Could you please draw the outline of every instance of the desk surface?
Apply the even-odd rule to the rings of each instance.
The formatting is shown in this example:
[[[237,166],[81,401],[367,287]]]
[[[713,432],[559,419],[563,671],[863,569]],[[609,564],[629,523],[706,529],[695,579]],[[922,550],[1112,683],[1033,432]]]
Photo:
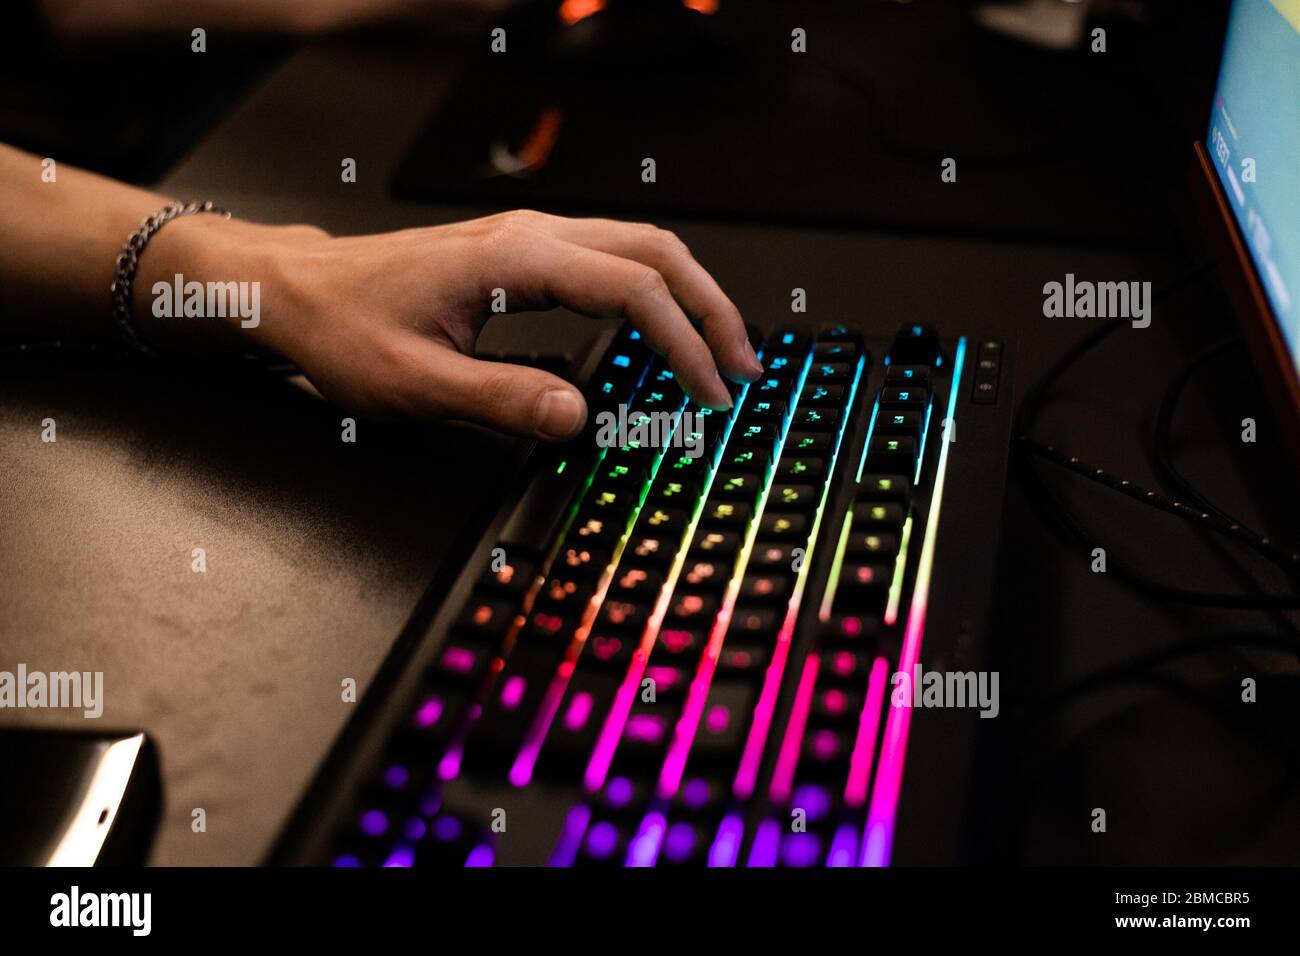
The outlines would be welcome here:
[[[349,713],[339,682],[353,677],[363,689],[477,503],[491,499],[503,482],[504,441],[466,427],[364,427],[355,446],[338,441],[340,413],[282,382],[187,375],[128,366],[66,361],[12,366],[0,379],[0,499],[6,529],[0,544],[0,660],[43,670],[103,670],[106,726],[146,729],[160,746],[166,808],[151,858],[158,864],[248,864],[260,861]],[[1006,338],[1017,346],[1022,387],[1085,330],[1079,320],[1043,320],[1041,285],[1068,272],[1163,282],[1188,268],[1174,256],[908,235],[664,221],[679,232],[751,320],[780,322],[793,286],[807,288],[813,321],[849,318],[888,330],[904,319]],[[459,219],[480,210],[398,204],[386,194],[392,171],[455,74],[446,60],[342,44],[297,52],[158,185],[170,195],[214,197],[249,219],[318,222],[335,232],[368,231]],[[1012,694],[1035,691],[1224,618],[1153,608],[1097,575],[1042,528],[1014,491],[1009,500],[1003,577],[1018,614],[1000,638]],[[1159,392],[1190,347],[1231,329],[1203,288],[1173,302],[1148,330],[1131,332],[1074,379],[1042,426],[1047,435],[1137,479],[1149,476],[1145,437]],[[1191,468],[1227,500],[1250,499],[1240,463],[1222,453],[1219,427],[1205,396],[1194,388],[1180,422],[1180,445]],[[594,323],[559,313],[493,323],[484,343],[553,352],[557,340],[576,351],[594,336]],[[1111,530],[1152,535],[1154,569],[1184,546],[1169,524],[1138,525],[1112,504]],[[1248,385],[1212,400],[1222,415],[1265,414]],[[8,711],[5,724],[76,724],[60,712]],[[1124,710],[1130,702],[1104,701],[1065,722],[1083,725]],[[357,158],[358,183],[339,183],[339,160]],[[58,443],[40,442],[40,421],[57,419]],[[208,572],[190,571],[194,547],[206,549]],[[206,833],[190,830],[193,809],[206,810]],[[1198,776],[1186,785],[1201,790],[1216,783]]]

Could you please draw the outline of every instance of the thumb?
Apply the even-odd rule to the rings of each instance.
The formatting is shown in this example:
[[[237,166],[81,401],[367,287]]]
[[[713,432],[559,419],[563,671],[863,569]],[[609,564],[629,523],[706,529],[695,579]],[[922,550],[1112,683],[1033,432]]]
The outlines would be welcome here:
[[[581,430],[588,416],[585,400],[576,388],[553,374],[525,366],[477,359],[448,349],[432,349],[428,386],[430,403],[445,417],[475,422],[509,434],[553,441],[571,438]]]

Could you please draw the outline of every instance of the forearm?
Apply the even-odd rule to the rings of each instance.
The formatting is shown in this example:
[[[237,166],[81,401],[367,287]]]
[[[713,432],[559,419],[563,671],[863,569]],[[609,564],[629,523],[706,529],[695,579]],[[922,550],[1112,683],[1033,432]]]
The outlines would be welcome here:
[[[111,312],[110,288],[116,260],[128,236],[171,198],[59,163],[54,180],[45,182],[41,158],[0,144],[0,234],[5,237],[6,255],[0,258],[0,335],[5,341],[114,338],[119,334]],[[269,281],[262,307],[279,294],[271,249],[287,235],[315,232],[304,227],[269,227],[201,213],[173,220],[162,227],[144,249],[134,280],[133,316],[146,339],[163,347],[203,350],[265,346],[264,329],[247,334],[236,317],[206,319],[178,316],[163,319],[153,315],[154,283],[174,284],[176,274],[186,281]]]
[[[6,254],[0,258],[0,319],[8,339],[18,335],[49,337],[106,335],[112,332],[109,295],[115,260],[130,232],[167,201],[165,197],[61,164],[46,173],[40,158],[0,144],[0,230],[5,238]]]

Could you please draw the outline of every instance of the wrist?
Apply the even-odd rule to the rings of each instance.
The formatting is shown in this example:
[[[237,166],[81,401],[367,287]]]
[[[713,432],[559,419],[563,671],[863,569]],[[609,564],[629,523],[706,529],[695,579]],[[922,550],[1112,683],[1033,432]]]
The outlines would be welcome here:
[[[273,354],[292,359],[296,351],[304,292],[295,263],[300,247],[328,237],[322,230],[303,226],[270,226],[201,213],[173,220],[160,230],[141,257],[133,294],[133,314],[145,338],[162,350],[188,352],[228,352],[236,354]]]

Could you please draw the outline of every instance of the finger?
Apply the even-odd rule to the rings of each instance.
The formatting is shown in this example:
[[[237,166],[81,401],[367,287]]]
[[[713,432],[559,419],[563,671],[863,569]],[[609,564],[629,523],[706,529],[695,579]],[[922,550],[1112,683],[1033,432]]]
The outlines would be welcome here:
[[[688,315],[698,321],[719,368],[734,381],[752,381],[762,374],[762,367],[754,353],[740,312],[680,239],[673,232],[643,223],[629,223],[597,218],[573,219],[539,213],[529,213],[534,226],[560,239],[649,265],[662,275],[672,294]]]
[[[673,297],[661,273],[647,265],[555,238],[539,231],[531,231],[527,241],[510,243],[496,268],[527,300],[563,305],[588,315],[625,317],[640,331],[648,347],[666,359],[680,383],[691,399],[708,408],[731,408],[732,399],[718,372],[711,352]]]
[[[586,403],[578,389],[554,375],[531,367],[476,359],[431,342],[421,341],[409,351],[408,368],[415,373],[406,375],[406,403],[422,414],[475,422],[509,434],[555,441],[572,438],[582,429],[587,417]]]

